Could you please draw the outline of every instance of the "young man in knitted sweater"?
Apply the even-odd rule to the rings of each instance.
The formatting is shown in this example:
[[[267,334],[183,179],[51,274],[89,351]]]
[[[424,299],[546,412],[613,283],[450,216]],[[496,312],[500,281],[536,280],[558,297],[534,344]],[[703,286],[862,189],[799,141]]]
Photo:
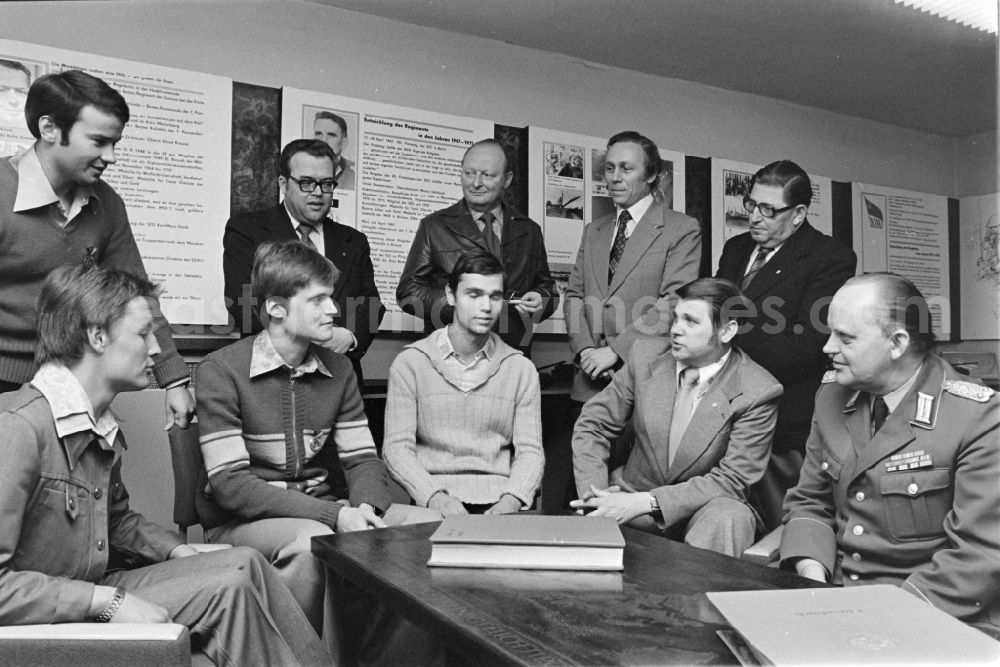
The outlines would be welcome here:
[[[209,541],[256,547],[268,558],[316,628],[331,645],[334,640],[324,567],[309,551],[312,536],[386,526],[380,516],[391,503],[387,474],[376,452],[350,360],[320,345],[332,335],[336,308],[331,296],[339,273],[330,261],[297,240],[263,243],[255,253],[251,284],[256,303],[262,304],[263,331],[208,355],[197,370],[196,380],[201,449],[207,474],[207,489],[197,497],[199,515]]]
[[[454,310],[453,323],[406,347],[397,357],[390,368],[383,454],[390,471],[419,505],[436,509],[444,515],[468,513],[511,513],[531,505],[542,476],[544,457],[541,440],[540,387],[536,368],[522,353],[506,345],[491,329],[503,308],[504,272],[498,258],[486,252],[462,255],[451,272],[445,296]]]

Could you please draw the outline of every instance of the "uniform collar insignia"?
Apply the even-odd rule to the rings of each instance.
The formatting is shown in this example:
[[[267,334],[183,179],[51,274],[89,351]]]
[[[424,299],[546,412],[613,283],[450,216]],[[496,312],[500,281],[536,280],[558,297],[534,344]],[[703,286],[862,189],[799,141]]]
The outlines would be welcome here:
[[[855,391],[845,404],[844,409],[845,413],[853,411],[856,407],[856,403],[861,393],[860,391]]]
[[[914,421],[919,424],[930,426],[932,422],[933,407],[935,398],[931,395],[919,391],[917,395],[916,412]]]

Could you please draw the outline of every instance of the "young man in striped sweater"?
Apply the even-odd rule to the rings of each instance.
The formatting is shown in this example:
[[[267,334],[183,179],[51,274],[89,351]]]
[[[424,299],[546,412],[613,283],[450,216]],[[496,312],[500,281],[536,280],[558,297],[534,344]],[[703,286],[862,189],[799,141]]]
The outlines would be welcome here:
[[[255,255],[251,283],[266,328],[255,337],[247,338],[208,355],[198,368],[196,379],[200,442],[208,479],[207,489],[196,500],[207,540],[255,547],[270,560],[313,624],[330,644],[333,640],[331,602],[327,599],[324,566],[309,553],[312,536],[386,526],[380,517],[390,503],[388,477],[374,445],[350,360],[321,346],[332,334],[336,306],[331,297],[339,272],[329,260],[297,240],[261,244]]]
[[[503,309],[504,270],[494,255],[481,252],[462,255],[452,270],[446,289],[448,304],[454,308],[453,322],[401,351],[390,368],[383,454],[392,474],[419,505],[430,507],[446,515],[465,513],[511,513],[530,506],[540,484],[544,463],[541,434],[539,377],[533,364],[520,352],[505,344],[491,329]]]

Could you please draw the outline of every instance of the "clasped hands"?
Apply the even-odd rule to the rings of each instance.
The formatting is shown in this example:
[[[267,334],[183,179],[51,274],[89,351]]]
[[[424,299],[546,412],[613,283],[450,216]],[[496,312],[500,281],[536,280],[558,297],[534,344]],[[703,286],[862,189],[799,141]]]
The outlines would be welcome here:
[[[651,512],[650,492],[622,492],[619,486],[611,486],[602,490],[591,484],[589,490],[582,499],[571,501],[570,505],[577,510],[577,514],[585,514],[596,517],[612,517],[620,524],[627,523],[640,516]]]
[[[614,368],[620,359],[617,353],[610,347],[593,347],[582,350],[579,354],[579,367],[584,374],[592,380],[607,379],[611,377]]]
[[[440,490],[432,495],[427,504],[428,508],[436,510],[446,517],[452,515],[468,513],[461,501],[450,495],[445,490]],[[503,494],[499,500],[484,512],[484,514],[509,514],[517,512],[521,506],[521,501],[513,495]]]

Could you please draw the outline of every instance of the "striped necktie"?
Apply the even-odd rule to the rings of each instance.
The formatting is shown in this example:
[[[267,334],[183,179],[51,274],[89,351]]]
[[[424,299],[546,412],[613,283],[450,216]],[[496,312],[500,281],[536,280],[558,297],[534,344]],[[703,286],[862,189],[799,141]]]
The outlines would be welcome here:
[[[763,247],[758,247],[757,254],[752,264],[742,280],[741,288],[745,291],[756,275],[766,262],[767,257],[769,250]]]
[[[296,228],[302,242],[314,250],[318,251],[317,247],[311,238],[311,233],[315,230],[314,226],[304,223],[300,223]]]

